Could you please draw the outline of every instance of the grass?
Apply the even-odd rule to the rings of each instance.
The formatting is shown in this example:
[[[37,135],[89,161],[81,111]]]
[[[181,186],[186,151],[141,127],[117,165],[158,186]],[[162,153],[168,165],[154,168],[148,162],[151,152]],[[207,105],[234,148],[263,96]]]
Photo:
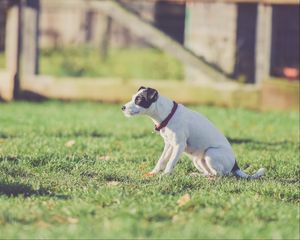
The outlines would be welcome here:
[[[5,56],[3,52],[0,52],[0,69],[4,69],[6,65],[5,62]]]
[[[70,47],[58,49],[41,49],[40,62],[40,74],[60,77],[64,77],[68,76],[73,77],[110,78],[116,78],[125,80],[140,79],[149,79],[153,80],[157,79],[172,80],[180,80],[184,79],[184,70],[182,64],[171,56],[156,49],[148,48],[135,48],[111,49],[108,53],[107,60],[102,60],[100,53],[97,49],[85,46],[81,46],[79,47]],[[0,69],[5,67],[5,58],[4,53],[0,53]]]
[[[156,49],[148,48],[135,48],[111,49],[108,53],[107,60],[102,60],[100,53],[97,49],[85,46],[81,46],[79,47],[71,47],[56,49],[41,49],[40,56],[40,73],[44,75],[49,75],[59,77],[64,77],[68,76],[73,77],[110,78],[116,78],[125,80],[140,79],[149,79],[153,80],[157,79],[172,80],[180,80],[184,79],[184,70],[182,64],[171,56]],[[0,69],[5,67],[5,60],[4,53],[0,53]]]
[[[157,79],[178,80],[182,80],[184,76],[183,67],[179,62],[167,54],[155,49],[147,48],[149,49],[143,48],[111,49],[108,54],[107,59],[103,61],[98,49],[87,47],[68,47],[70,48],[58,49],[41,49],[40,70],[41,74],[50,75],[61,77],[68,76],[77,77],[120,78],[125,80],[138,79]]]
[[[144,178],[143,173],[151,170],[163,147],[162,139],[157,135],[152,133],[153,125],[146,117],[127,119],[121,113],[120,106],[86,102],[63,102],[50,101],[41,103],[17,102],[0,105],[0,238],[170,238],[248,238],[299,239],[299,176],[300,172],[299,155],[299,112],[286,113],[278,112],[261,113],[239,109],[227,109],[214,107],[194,106],[195,110],[202,112],[218,126],[232,142],[240,166],[248,172],[252,172],[262,166],[268,170],[263,180],[252,181],[238,180],[233,177],[227,177],[210,180],[200,177],[190,177],[188,173],[196,171],[187,157],[182,157],[171,176],[163,178]],[[186,192],[192,197],[185,205],[179,206],[177,202]]]

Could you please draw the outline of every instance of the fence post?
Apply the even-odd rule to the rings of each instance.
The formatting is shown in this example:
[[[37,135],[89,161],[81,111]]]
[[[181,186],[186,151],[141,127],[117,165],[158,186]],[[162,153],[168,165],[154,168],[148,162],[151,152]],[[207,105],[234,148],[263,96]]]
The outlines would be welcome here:
[[[9,4],[6,21],[5,45],[6,63],[7,77],[1,85],[2,90],[1,91],[1,97],[6,100],[12,100],[13,98],[17,98],[20,90],[19,78],[20,68],[21,43],[21,14],[22,16],[21,2],[18,0],[11,0]]]
[[[103,61],[107,60],[109,48],[110,38],[111,38],[112,24],[112,18],[109,16],[107,16],[106,19],[104,34],[103,34],[100,46],[100,54]]]
[[[258,4],[257,20],[256,31],[256,39],[255,62],[255,84],[261,84],[261,82],[267,78],[270,74],[271,49],[272,27],[272,5]]]
[[[38,62],[39,52],[38,40],[39,20],[40,0],[25,0],[23,7],[23,26],[22,33],[23,37],[22,48],[22,68],[21,87],[24,82],[31,79],[31,77],[38,73],[39,66]]]

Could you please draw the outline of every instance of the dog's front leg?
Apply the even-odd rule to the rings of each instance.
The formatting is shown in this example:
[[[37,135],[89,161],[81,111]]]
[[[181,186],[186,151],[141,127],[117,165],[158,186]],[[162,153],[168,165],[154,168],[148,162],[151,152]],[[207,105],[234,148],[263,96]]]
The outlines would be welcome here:
[[[161,156],[156,164],[155,168],[148,174],[157,174],[157,173],[165,168],[167,163],[170,158],[172,152],[172,148],[170,144],[169,143],[165,143],[164,149],[161,155]]]
[[[181,155],[185,149],[186,145],[186,143],[179,143],[172,147],[172,150],[173,148],[172,154],[170,158],[164,171],[164,174],[170,174],[175,166]]]

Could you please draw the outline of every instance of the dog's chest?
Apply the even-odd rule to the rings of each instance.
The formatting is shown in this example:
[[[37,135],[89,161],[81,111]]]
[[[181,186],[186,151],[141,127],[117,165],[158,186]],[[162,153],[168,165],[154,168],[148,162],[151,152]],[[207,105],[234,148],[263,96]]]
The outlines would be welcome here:
[[[160,130],[160,134],[162,138],[163,138],[166,143],[173,144],[175,141],[175,133],[169,129],[168,128],[164,128]]]

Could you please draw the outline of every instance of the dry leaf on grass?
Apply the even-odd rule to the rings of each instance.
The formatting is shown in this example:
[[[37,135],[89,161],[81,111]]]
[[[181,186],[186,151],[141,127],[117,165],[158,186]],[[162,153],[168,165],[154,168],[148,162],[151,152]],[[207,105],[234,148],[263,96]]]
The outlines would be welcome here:
[[[190,194],[187,193],[183,195],[183,196],[178,199],[177,203],[178,207],[179,205],[180,207],[184,205],[188,202],[189,202],[191,198],[190,199]]]
[[[65,143],[66,148],[67,147],[71,147],[76,143],[75,140],[69,140],[69,141]]]
[[[80,221],[79,220],[78,218],[68,217],[67,220],[68,223],[72,224],[76,224]]]
[[[147,177],[152,177],[156,175],[157,174],[149,172],[147,173],[146,173],[142,176]]]
[[[116,186],[120,184],[120,182],[116,181],[111,181],[107,182],[107,185],[110,186]]]
[[[52,217],[52,221],[60,223],[62,223],[75,224],[79,222],[79,219],[78,218],[68,217],[60,215],[55,215]]]
[[[106,161],[110,160],[110,156],[106,155],[104,156],[98,156],[97,159],[100,160]]]
[[[60,223],[66,223],[67,221],[66,222],[66,217],[65,217],[61,215],[54,215],[51,219],[52,221]]]
[[[42,220],[41,220],[36,223],[38,227],[38,228],[42,228],[45,229],[51,226],[50,225],[50,224],[47,223]]]

